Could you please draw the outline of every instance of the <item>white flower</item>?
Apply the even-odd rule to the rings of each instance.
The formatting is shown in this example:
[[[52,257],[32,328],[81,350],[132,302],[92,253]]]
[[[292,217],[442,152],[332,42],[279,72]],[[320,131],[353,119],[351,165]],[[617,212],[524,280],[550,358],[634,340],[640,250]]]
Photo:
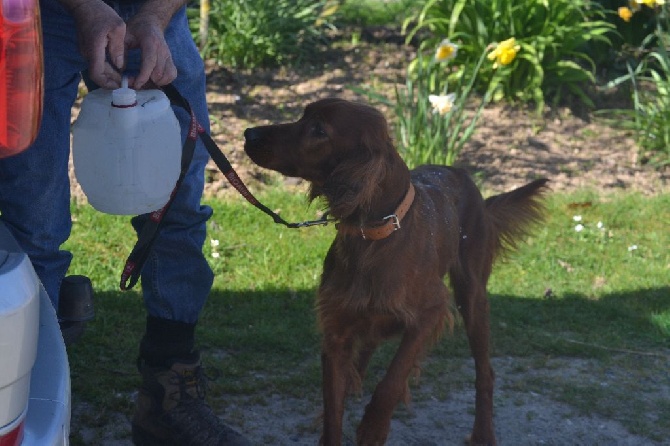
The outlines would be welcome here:
[[[220,257],[220,253],[216,252],[212,252],[212,257],[214,258],[218,258]]]
[[[455,93],[451,93],[446,95],[429,95],[428,99],[432,106],[434,112],[443,115],[447,114],[453,107],[455,99]]]
[[[576,215],[572,217],[575,222],[579,222],[582,221],[582,216],[580,215]]]
[[[600,221],[598,221],[597,225],[596,225],[598,229],[604,229],[604,226],[602,222]]]
[[[458,46],[450,41],[449,39],[444,39],[438,46],[435,53],[435,62],[443,62],[448,61],[456,57],[458,50]]]
[[[634,244],[635,245],[632,245],[628,247],[628,251],[631,252],[638,249],[638,246]]]
[[[215,247],[219,246],[220,243],[219,240],[213,239],[211,239],[210,242],[211,247]]]
[[[574,229],[575,229],[576,232],[581,232],[584,228],[585,227],[581,224],[577,224]]]

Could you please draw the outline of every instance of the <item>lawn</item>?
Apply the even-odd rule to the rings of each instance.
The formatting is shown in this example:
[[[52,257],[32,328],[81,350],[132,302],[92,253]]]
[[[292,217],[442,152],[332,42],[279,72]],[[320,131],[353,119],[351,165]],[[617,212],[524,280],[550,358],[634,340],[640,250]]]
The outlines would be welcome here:
[[[670,266],[670,230],[670,195],[644,197],[638,194],[602,195],[584,192],[552,194],[548,200],[548,219],[519,251],[498,263],[491,280],[493,358],[516,358],[525,370],[559,357],[571,361],[595,361],[598,367],[623,370],[628,378],[662,372],[643,361],[670,359],[670,290],[667,279]],[[239,198],[208,201],[214,210],[205,251],[216,275],[214,287],[198,328],[199,345],[207,355],[208,361],[224,378],[213,387],[214,395],[233,395],[248,402],[268,393],[294,399],[317,394],[320,381],[319,342],[312,305],[324,255],[335,232],[332,226],[287,230]],[[76,223],[67,246],[75,255],[70,273],[90,275],[96,289],[96,315],[81,343],[70,348],[74,401],[85,402],[102,411],[83,415],[78,422],[105,425],[100,417],[111,412],[132,413],[132,393],[137,383],[134,361],[145,318],[139,291],[118,292],[119,273],[134,240],[126,218],[99,214],[87,206],[73,206]],[[543,392],[554,400],[563,401],[588,413],[612,417],[636,432],[649,432],[649,422],[630,404],[612,398],[640,382],[637,378],[621,383],[619,390],[584,399],[585,392],[595,391],[589,383],[579,382],[583,389],[575,392],[575,382],[556,380],[550,383],[526,380],[523,391]],[[452,369],[454,357],[465,361],[469,357],[465,336],[458,324],[452,335],[436,345],[423,375],[436,377]],[[276,187],[259,198],[291,221],[311,219],[320,211],[318,204],[309,205],[302,194],[289,193]],[[652,409],[660,411],[651,437],[670,434],[669,418],[660,416],[667,407],[655,404]],[[370,367],[380,374],[392,351],[389,347],[381,350]],[[667,370],[655,383],[666,392],[670,387]],[[467,376],[455,381],[465,386]]]

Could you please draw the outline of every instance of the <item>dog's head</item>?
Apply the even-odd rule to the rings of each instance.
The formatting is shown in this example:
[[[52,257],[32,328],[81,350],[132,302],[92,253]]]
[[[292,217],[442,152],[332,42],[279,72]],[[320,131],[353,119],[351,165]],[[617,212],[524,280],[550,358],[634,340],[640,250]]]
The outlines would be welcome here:
[[[249,128],[245,131],[245,151],[257,165],[291,176],[300,177],[310,182],[312,187],[311,197],[325,195],[334,213],[338,205],[345,216],[356,206],[366,207],[393,162],[400,159],[392,143],[386,120],[378,110],[365,104],[330,98],[309,104],[298,122]]]

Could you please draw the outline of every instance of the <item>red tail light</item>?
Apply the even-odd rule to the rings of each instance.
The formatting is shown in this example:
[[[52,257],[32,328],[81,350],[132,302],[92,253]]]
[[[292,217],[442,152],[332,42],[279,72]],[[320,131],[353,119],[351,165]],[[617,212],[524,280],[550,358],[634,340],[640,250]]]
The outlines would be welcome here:
[[[22,421],[19,423],[8,432],[0,435],[0,446],[16,446],[20,445],[23,439],[24,425],[24,421]]]
[[[38,0],[0,0],[0,158],[20,152],[33,142],[37,134],[42,114],[43,86],[43,64],[41,27]]]

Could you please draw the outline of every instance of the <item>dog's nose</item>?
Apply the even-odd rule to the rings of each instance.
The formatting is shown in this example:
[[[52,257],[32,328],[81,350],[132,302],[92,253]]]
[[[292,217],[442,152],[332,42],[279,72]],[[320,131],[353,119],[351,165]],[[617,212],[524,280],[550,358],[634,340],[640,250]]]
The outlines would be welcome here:
[[[262,136],[262,132],[260,132],[258,128],[247,128],[244,132],[244,137],[246,141],[251,142],[260,140]]]

